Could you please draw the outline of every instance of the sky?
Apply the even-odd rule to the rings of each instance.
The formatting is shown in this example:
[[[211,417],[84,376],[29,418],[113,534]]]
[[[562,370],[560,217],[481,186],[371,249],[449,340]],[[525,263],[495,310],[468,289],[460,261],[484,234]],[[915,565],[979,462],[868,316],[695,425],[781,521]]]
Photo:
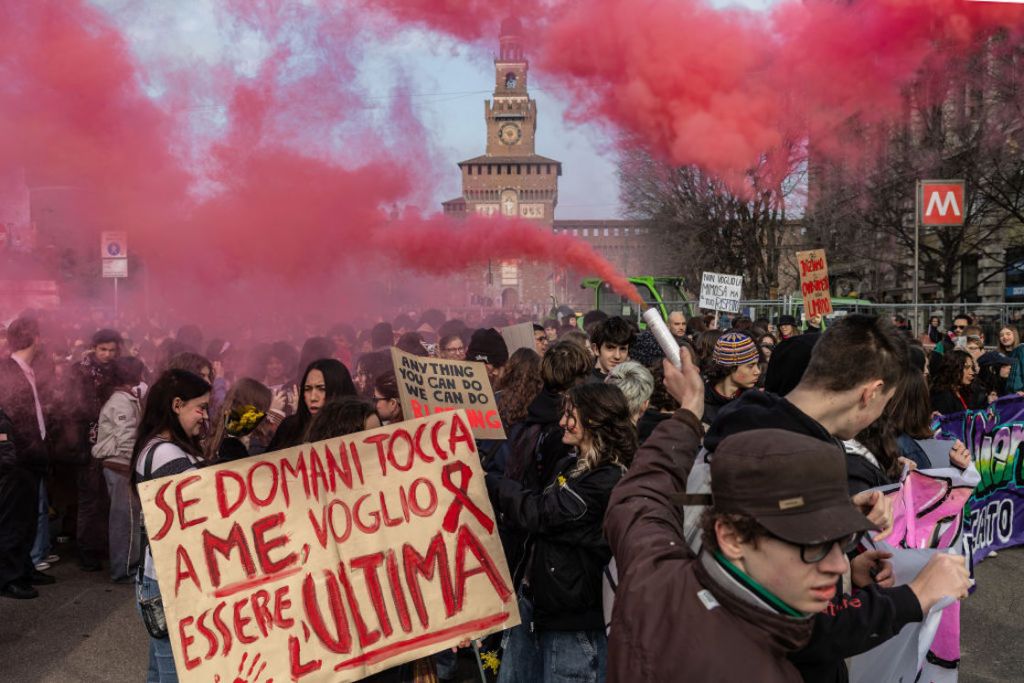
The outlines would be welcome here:
[[[482,102],[490,98],[493,82],[493,55],[497,52],[500,17],[496,15],[492,44],[470,45],[420,29],[403,29],[361,51],[355,61],[357,86],[364,95],[358,125],[348,131],[357,138],[359,126],[372,126],[395,145],[416,144],[429,156],[429,165],[438,169],[425,183],[418,198],[424,211],[439,209],[440,202],[460,195],[458,161],[484,153],[487,139]],[[134,0],[91,0],[108,13],[123,32],[144,68],[165,60],[190,60],[211,68],[228,65],[239,73],[254,77],[269,52],[257,34],[237,27],[225,27],[216,9],[217,0],[187,0],[138,2]],[[563,162],[556,219],[621,218],[612,130],[597,123],[570,122],[565,114],[577,104],[563,92],[548,85],[543,73],[530,73],[530,91],[538,106],[537,153]],[[177,112],[198,129],[225,125],[223,105],[210,102],[194,102]],[[408,96],[408,108],[422,126],[422,140],[401,140],[404,131],[389,133],[391,112],[399,99]],[[773,0],[745,0],[733,3],[720,0],[712,4],[722,7],[734,4],[754,9],[769,7]],[[167,96],[166,85],[155,80],[147,85],[153,97]]]

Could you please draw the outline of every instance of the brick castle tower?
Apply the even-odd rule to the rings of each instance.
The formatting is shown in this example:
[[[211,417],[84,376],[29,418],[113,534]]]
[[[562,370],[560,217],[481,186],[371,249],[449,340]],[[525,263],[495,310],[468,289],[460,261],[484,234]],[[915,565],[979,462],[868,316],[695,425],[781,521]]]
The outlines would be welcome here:
[[[557,204],[558,179],[562,171],[561,162],[535,154],[535,139],[537,127],[537,105],[528,92],[528,64],[522,46],[522,27],[517,19],[511,17],[502,21],[499,52],[495,60],[495,85],[492,99],[484,102],[487,137],[485,154],[459,162],[462,184],[462,196],[442,203],[445,214],[452,216],[481,215],[515,216],[537,222],[537,229],[551,231]],[[468,285],[475,304],[489,299],[495,306],[510,309],[526,305],[546,307],[554,290],[552,267],[515,260],[502,260],[496,258],[477,279],[476,273],[470,273]]]

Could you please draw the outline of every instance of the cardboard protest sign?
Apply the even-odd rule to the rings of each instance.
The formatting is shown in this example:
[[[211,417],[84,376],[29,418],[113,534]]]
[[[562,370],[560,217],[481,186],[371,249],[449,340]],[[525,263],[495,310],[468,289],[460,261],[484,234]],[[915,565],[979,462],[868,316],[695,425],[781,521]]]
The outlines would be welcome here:
[[[408,354],[392,346],[392,356],[404,415],[408,418],[416,418],[444,411],[465,409],[475,438],[482,439],[505,439],[505,434],[484,363],[442,359]]]
[[[800,276],[805,315],[809,318],[816,315],[827,315],[833,312],[828,274],[827,262],[824,250],[801,251],[796,253]]]
[[[742,284],[743,276],[722,274],[709,272],[703,272],[699,301],[699,308],[732,313],[739,313],[739,303],[741,299]]]
[[[1024,398],[1015,395],[997,400],[985,409],[957,413],[940,418],[937,425],[940,437],[946,439],[959,439],[968,447],[981,480],[969,502],[970,518],[967,534],[974,562],[979,562],[991,552],[1018,545],[1024,544],[1024,477],[1021,448],[1024,443]]]
[[[533,324],[528,322],[505,327],[500,330],[502,337],[506,344],[510,356],[516,351],[523,348],[535,349],[534,333]]]
[[[507,628],[520,622],[513,589],[489,502],[476,446],[465,412],[450,412],[146,482],[139,489],[179,677],[182,681],[233,681],[245,665],[261,681],[350,681],[434,653],[461,641]]]

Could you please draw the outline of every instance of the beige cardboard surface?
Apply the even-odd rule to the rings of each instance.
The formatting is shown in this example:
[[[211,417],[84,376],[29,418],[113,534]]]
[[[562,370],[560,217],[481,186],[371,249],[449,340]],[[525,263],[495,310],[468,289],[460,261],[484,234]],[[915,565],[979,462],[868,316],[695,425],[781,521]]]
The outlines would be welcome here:
[[[392,347],[391,352],[404,415],[409,418],[417,418],[445,411],[465,409],[474,435],[480,439],[506,439],[505,432],[499,416],[495,399],[484,363],[450,360],[412,355]]]
[[[476,448],[465,412],[456,411],[158,479],[138,486],[180,679],[184,681],[350,681],[520,622],[509,573],[497,533]]]
[[[832,307],[829,283],[827,262],[824,250],[817,250],[801,251],[796,253],[801,280],[801,289],[804,301],[804,310],[807,318],[817,315],[826,315],[832,313]]]
[[[526,322],[502,328],[500,332],[506,344],[510,356],[521,348],[535,349],[534,332],[533,323]]]

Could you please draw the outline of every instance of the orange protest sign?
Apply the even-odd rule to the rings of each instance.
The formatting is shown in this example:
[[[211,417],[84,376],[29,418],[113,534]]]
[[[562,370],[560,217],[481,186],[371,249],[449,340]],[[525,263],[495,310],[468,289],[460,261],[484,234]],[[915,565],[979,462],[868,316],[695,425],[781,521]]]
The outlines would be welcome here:
[[[481,363],[419,356],[404,352],[393,346],[391,351],[404,417],[416,418],[440,412],[465,409],[474,436],[479,439],[506,439],[505,434],[485,365]]]
[[[814,316],[831,314],[833,310],[831,299],[827,263],[824,249],[801,251],[796,254],[799,268],[805,315],[809,318]]]
[[[464,411],[450,412],[146,482],[139,489],[179,678],[184,681],[230,681],[257,659],[260,681],[351,681],[519,623],[514,592],[487,495],[476,446]]]

